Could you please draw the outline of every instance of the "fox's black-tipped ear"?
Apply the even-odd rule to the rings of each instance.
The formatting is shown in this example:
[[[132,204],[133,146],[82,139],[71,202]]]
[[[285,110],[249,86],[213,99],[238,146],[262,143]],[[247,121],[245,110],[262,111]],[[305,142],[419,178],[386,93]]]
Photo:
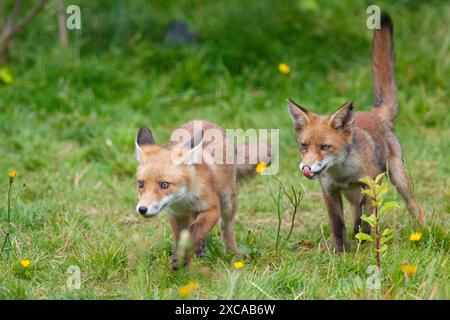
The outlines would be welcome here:
[[[150,145],[155,143],[152,132],[151,131],[148,127],[144,126],[141,126],[139,130],[136,139],[136,145],[140,147],[141,147],[144,145]]]
[[[139,162],[143,162],[142,151],[142,147],[145,145],[151,145],[155,143],[151,130],[145,126],[142,126],[138,131],[135,142],[136,150],[136,157]]]
[[[336,129],[342,129],[345,131],[351,131],[352,127],[353,127],[354,117],[354,108],[353,103],[352,101],[348,101],[343,105],[331,116],[330,123],[331,126]]]
[[[287,99],[288,110],[290,114],[294,124],[294,128],[297,129],[302,129],[306,124],[310,122],[310,120],[308,116],[308,111],[303,107],[297,104],[292,100],[291,99]]]

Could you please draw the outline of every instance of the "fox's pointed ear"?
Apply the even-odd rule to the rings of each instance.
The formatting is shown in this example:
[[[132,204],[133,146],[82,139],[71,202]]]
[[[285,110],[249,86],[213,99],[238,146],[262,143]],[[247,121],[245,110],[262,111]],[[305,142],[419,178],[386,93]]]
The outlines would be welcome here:
[[[142,126],[138,131],[135,142],[136,148],[136,156],[138,161],[142,161],[141,155],[142,151],[142,147],[145,145],[151,145],[155,143],[152,132],[151,131],[148,127],[144,126]]]
[[[294,128],[299,130],[303,128],[306,124],[310,122],[310,120],[308,116],[308,111],[304,108],[293,101],[289,99],[287,100],[288,110],[289,112],[294,124]]]
[[[354,108],[353,103],[352,101],[348,101],[337,110],[331,117],[329,122],[332,127],[336,129],[341,129],[345,131],[351,131],[354,121]]]
[[[193,137],[185,143],[184,149],[188,151],[185,153],[183,163],[188,165],[197,164],[201,163],[202,157],[203,148],[202,147],[202,142],[204,134],[204,130],[202,129],[194,133]]]

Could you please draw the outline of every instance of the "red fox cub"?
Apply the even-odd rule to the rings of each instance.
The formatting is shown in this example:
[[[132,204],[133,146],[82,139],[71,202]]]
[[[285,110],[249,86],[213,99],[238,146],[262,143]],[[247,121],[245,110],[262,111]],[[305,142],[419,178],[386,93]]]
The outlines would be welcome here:
[[[422,210],[412,193],[409,178],[403,162],[401,145],[392,130],[397,113],[397,89],[394,75],[393,44],[392,40],[393,26],[389,16],[384,12],[381,17],[381,28],[374,33],[373,68],[375,103],[373,110],[368,112],[355,112],[352,101],[348,101],[330,116],[316,114],[288,99],[288,110],[292,118],[302,158],[300,169],[305,177],[312,179],[319,178],[330,219],[337,253],[344,250],[344,232],[345,228],[341,195],[342,192],[352,205],[354,213],[354,233],[359,232],[361,225],[361,216],[363,212],[370,215],[370,205],[367,197],[360,194],[362,185],[358,180],[366,175],[374,178],[380,173],[388,170],[390,179],[406,202],[411,213],[422,224]],[[370,227],[364,224],[363,231],[370,232]]]
[[[136,209],[141,215],[147,217],[154,216],[166,208],[169,214],[171,225],[173,229],[174,252],[171,261],[171,266],[175,271],[181,263],[185,267],[189,262],[189,256],[187,252],[178,252],[181,231],[187,230],[194,245],[194,252],[197,257],[203,257],[206,251],[205,238],[209,231],[219,222],[221,230],[222,241],[225,248],[238,254],[238,248],[235,240],[233,219],[236,211],[236,189],[237,179],[249,175],[254,171],[257,164],[249,164],[248,156],[255,146],[247,145],[236,150],[227,137],[224,130],[217,125],[206,121],[191,121],[173,132],[171,140],[164,146],[156,145],[151,131],[146,127],[140,127],[136,139],[137,156],[140,163],[136,174],[139,199]],[[268,156],[256,159],[270,164],[270,151],[264,143]],[[243,153],[244,164],[238,164],[233,157]],[[186,139],[176,139],[177,132],[184,132]],[[229,161],[229,150],[231,150],[233,160]],[[201,130],[196,130],[196,124],[200,124]],[[179,256],[184,257],[182,262],[177,260]]]

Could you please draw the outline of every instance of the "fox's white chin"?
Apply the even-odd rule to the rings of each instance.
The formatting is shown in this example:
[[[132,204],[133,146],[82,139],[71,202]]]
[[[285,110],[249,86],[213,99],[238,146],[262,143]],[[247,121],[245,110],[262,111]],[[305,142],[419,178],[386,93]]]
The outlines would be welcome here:
[[[159,213],[151,214],[147,214],[149,213],[143,215],[144,218],[149,218],[157,216]]]
[[[148,211],[143,215],[142,216],[146,218],[154,217],[158,215],[162,210],[157,210],[159,211]]]
[[[314,174],[311,176],[307,176],[307,178],[311,180],[315,180],[319,178],[320,174]]]

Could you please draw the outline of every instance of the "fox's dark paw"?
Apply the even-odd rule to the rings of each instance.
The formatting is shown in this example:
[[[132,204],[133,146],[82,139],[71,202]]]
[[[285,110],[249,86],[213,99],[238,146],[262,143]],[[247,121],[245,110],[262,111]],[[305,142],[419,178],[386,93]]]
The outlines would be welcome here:
[[[171,265],[171,270],[174,271],[178,271],[179,269],[178,261],[176,259],[172,259],[171,262],[170,267]]]
[[[171,260],[171,264],[170,264],[172,271],[177,271],[181,268],[185,266],[186,266],[186,264],[180,265],[179,261],[176,257],[172,257]]]
[[[202,243],[203,244],[197,245],[195,246],[194,251],[196,257],[199,258],[203,258],[206,254],[206,244],[204,240]]]
[[[188,267],[189,265],[189,256],[187,255],[186,254],[184,258],[182,264],[180,264],[180,262],[176,255],[172,255],[174,256],[171,256],[171,261],[170,265],[172,270],[175,271],[176,271],[182,268],[183,267]]]
[[[203,258],[206,254],[206,249],[205,247],[201,247],[199,248],[195,248],[194,252],[196,257],[199,258]]]

